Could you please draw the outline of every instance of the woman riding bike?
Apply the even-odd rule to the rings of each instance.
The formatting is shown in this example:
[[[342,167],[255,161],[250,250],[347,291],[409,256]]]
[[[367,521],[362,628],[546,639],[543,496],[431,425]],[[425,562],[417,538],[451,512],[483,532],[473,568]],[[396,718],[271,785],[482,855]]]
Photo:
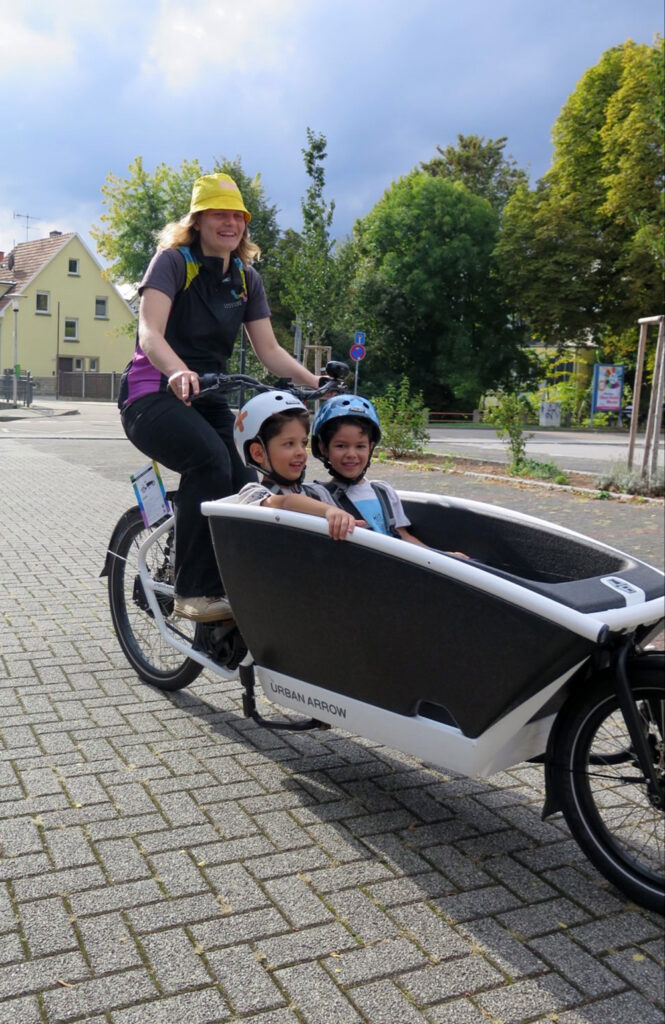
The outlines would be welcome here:
[[[199,392],[199,374],[224,372],[240,327],[245,327],[255,353],[265,367],[279,377],[288,377],[315,389],[320,380],[280,347],[275,337],[261,278],[251,265],[261,252],[249,238],[248,227],[251,218],[236,184],[226,173],[206,175],[195,182],[188,214],[178,222],[167,225],[160,234],[158,248],[138,289],[141,297],[136,349],[121,394],[122,424],[129,439],[141,452],[181,475],[174,501],[176,521],[174,614],[196,621],[230,620],[232,614],[221,587],[206,520],[200,514],[201,502],[230,495],[254,478],[238,458],[233,441],[233,415],[223,394],[213,392],[192,403]]]

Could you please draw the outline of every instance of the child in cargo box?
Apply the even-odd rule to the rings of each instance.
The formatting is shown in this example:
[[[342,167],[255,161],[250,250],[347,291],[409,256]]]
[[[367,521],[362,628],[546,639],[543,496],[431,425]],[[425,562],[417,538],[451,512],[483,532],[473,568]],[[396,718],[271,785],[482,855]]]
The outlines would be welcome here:
[[[257,469],[262,475],[262,481],[245,485],[238,494],[228,497],[226,501],[267,506],[319,516],[327,520],[331,539],[342,540],[351,534],[358,523],[355,516],[332,503],[325,503],[310,495],[309,486],[303,484],[307,458],[307,444],[309,429],[309,414],[303,403],[289,392],[272,391],[252,397],[239,411],[234,424],[234,442],[244,465]]]

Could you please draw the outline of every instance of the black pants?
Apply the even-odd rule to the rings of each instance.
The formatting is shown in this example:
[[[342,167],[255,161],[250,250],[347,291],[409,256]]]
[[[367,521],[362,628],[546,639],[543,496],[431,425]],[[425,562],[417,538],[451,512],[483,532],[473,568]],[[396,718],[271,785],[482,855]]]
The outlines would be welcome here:
[[[245,468],[239,457],[233,441],[233,414],[224,399],[217,395],[208,395],[187,407],[170,392],[147,395],[134,401],[122,411],[121,417],[126,436],[145,455],[181,475],[175,498],[176,535],[175,540],[175,590],[178,595],[185,597],[222,595],[223,589],[216,564],[207,518],[200,513],[201,502],[220,498],[235,493],[247,482],[256,479],[254,472]]]

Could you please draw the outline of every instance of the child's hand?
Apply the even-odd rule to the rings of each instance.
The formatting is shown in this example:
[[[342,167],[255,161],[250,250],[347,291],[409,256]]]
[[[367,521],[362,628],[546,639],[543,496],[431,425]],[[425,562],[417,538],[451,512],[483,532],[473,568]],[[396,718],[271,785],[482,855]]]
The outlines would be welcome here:
[[[354,531],[356,524],[356,519],[350,514],[335,506],[329,506],[326,510],[325,516],[328,523],[330,537],[335,540],[344,539]]]

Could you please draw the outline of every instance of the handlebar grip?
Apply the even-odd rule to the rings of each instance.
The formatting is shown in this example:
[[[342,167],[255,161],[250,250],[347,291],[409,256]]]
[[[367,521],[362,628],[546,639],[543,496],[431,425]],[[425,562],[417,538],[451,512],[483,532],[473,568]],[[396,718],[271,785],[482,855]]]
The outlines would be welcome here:
[[[219,375],[215,373],[206,373],[199,376],[199,384],[202,389],[206,388],[210,388],[216,386],[219,379]]]

